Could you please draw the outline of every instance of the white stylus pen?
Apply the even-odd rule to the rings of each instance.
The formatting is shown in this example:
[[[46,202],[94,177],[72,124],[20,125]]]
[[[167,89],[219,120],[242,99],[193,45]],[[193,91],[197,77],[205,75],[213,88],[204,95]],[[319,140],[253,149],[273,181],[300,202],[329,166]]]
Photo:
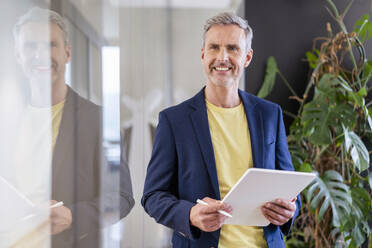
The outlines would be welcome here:
[[[218,210],[219,213],[228,217],[232,218],[232,215],[228,213],[227,212],[222,210]],[[209,204],[199,199],[197,199],[197,203],[204,205],[208,206],[207,205]]]
[[[59,202],[58,202],[50,206],[50,209],[62,206],[64,205],[63,201]]]

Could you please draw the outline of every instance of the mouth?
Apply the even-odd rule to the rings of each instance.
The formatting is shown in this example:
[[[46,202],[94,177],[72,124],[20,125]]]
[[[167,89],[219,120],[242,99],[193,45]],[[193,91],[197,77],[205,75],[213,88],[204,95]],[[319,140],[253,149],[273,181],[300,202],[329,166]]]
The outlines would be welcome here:
[[[33,69],[37,71],[49,71],[53,68],[49,65],[36,65],[38,66],[34,66]]]
[[[215,66],[211,68],[213,69],[212,70],[219,72],[227,72],[233,69],[232,68],[231,66]]]

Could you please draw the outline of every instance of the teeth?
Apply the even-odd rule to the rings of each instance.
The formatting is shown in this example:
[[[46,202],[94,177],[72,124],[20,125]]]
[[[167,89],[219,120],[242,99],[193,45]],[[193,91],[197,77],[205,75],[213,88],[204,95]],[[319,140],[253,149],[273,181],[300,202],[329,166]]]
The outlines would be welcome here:
[[[226,67],[225,67],[216,67],[214,68],[218,71],[226,71],[230,69]]]
[[[49,70],[50,68],[50,66],[40,66],[36,67],[38,70]]]

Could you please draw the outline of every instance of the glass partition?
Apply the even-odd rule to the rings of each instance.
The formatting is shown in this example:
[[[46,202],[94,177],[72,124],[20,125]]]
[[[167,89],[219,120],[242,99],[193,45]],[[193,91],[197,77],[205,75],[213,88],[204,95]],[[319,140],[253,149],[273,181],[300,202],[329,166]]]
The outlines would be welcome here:
[[[140,203],[147,166],[151,155],[153,141],[159,111],[193,96],[203,87],[205,81],[200,60],[203,25],[207,18],[221,11],[242,11],[244,1],[212,1],[98,0],[94,1],[76,0],[3,0],[0,4],[3,23],[0,27],[1,38],[0,81],[0,130],[2,138],[0,142],[0,195],[5,197],[5,203],[0,205],[0,247],[171,247],[172,230],[157,223],[145,213]]]

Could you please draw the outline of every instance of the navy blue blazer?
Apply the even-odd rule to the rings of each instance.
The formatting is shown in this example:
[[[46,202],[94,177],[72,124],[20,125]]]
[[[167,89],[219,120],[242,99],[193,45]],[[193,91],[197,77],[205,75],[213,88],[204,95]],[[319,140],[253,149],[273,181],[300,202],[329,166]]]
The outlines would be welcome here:
[[[217,247],[218,245],[220,231],[206,232],[190,225],[189,218],[190,209],[194,206],[197,199],[206,197],[220,199],[220,195],[214,154],[209,127],[204,92],[203,88],[196,96],[176,106],[171,107],[159,113],[159,123],[156,131],[151,160],[148,166],[143,195],[141,202],[146,212],[158,222],[174,230],[172,239],[173,247]],[[249,126],[254,167],[259,168],[286,170],[293,170],[287,144],[281,109],[278,105],[239,90],[239,95],[243,103]],[[264,228],[264,234],[269,248],[279,248],[284,247],[283,234],[288,234],[293,222],[293,217],[289,222],[279,227],[272,224]],[[298,197],[296,215],[297,217],[300,207],[300,197]]]

